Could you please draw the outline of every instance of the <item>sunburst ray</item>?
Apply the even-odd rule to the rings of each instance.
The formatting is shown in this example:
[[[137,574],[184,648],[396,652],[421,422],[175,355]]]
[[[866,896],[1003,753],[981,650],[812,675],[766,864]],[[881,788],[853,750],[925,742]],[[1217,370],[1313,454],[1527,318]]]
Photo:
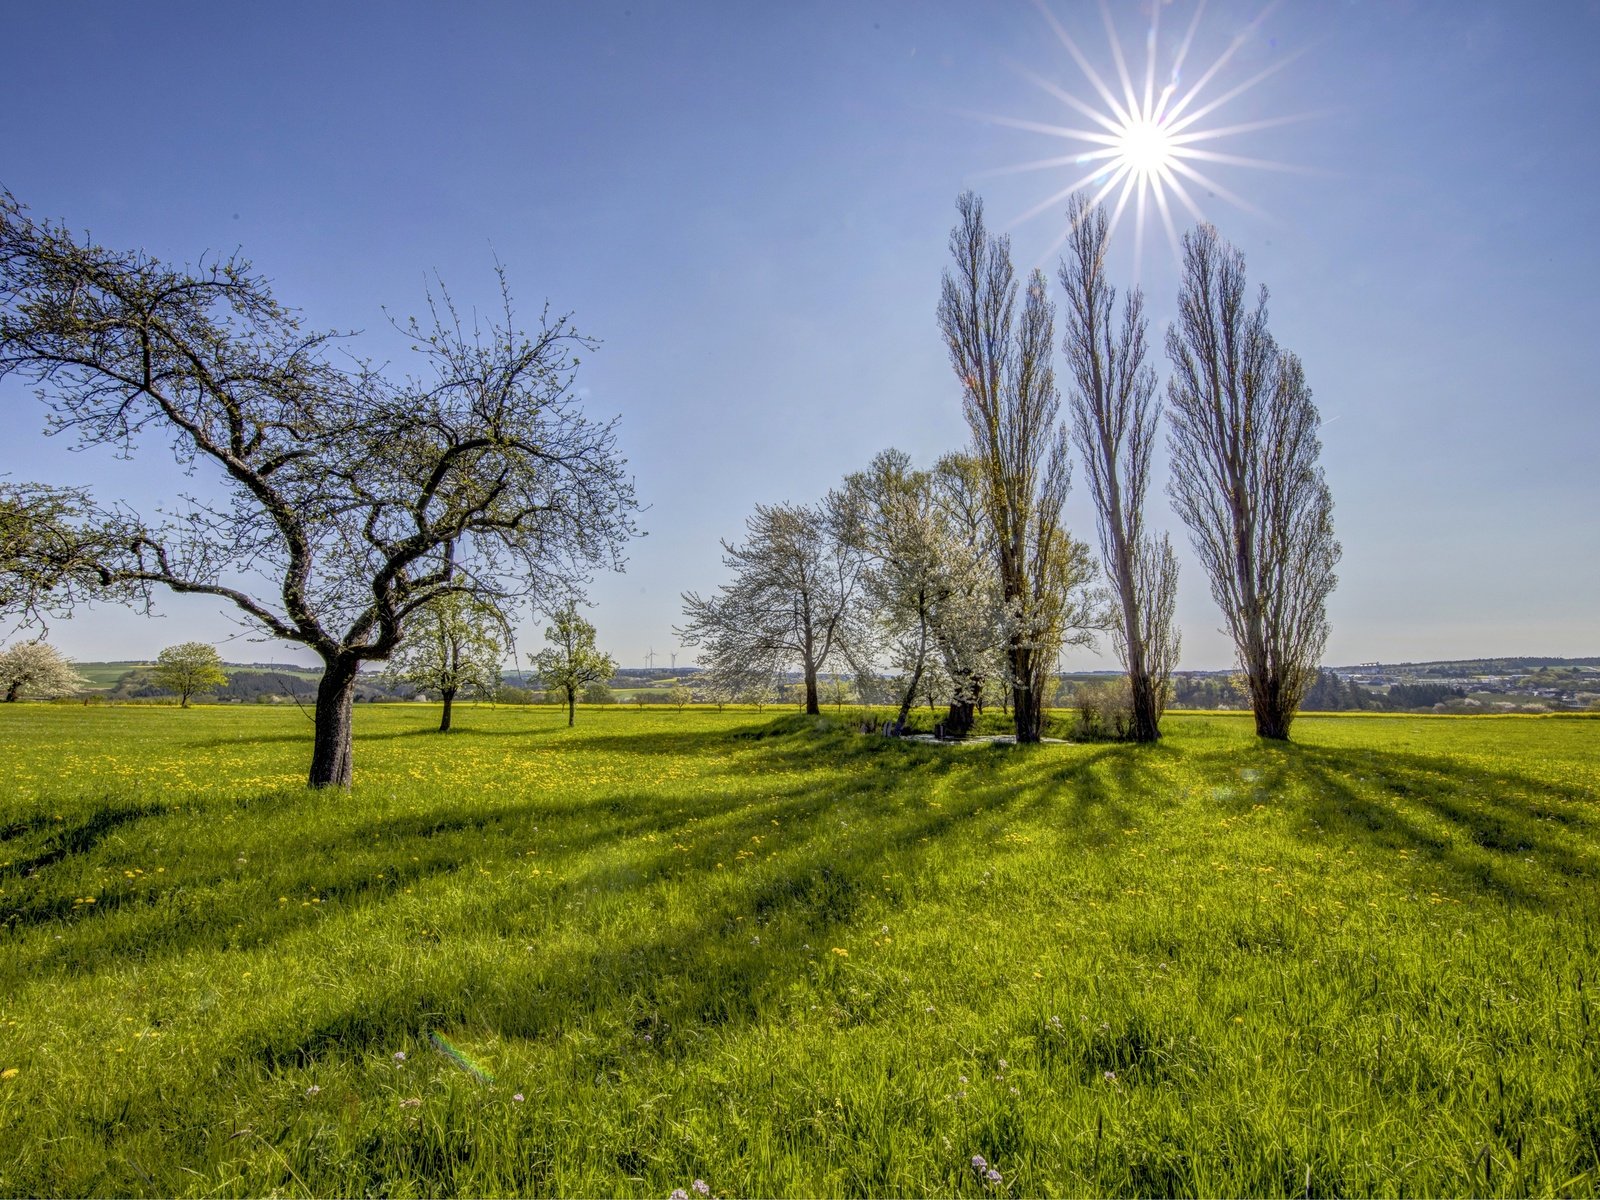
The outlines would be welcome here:
[[[1227,70],[1277,4],[1269,3],[1222,50],[1190,86],[1181,78],[1205,14],[1205,0],[1198,0],[1159,87],[1160,7],[1157,3],[1146,31],[1143,71],[1132,70],[1106,0],[1097,0],[1107,39],[1111,71],[1103,76],[1045,0],[1034,0],[1040,14],[1077,67],[1093,95],[1089,100],[1019,64],[1012,69],[1095,128],[1082,128],[1017,117],[969,114],[991,123],[1060,139],[1080,147],[1076,152],[1050,156],[982,172],[985,177],[1087,167],[1085,173],[1033,205],[1006,226],[1010,230],[1059,205],[1082,188],[1092,193],[1088,209],[1110,205],[1108,226],[1113,233],[1131,211],[1135,280],[1142,269],[1145,236],[1157,219],[1175,255],[1180,247],[1173,209],[1177,204],[1198,223],[1206,218],[1190,186],[1253,215],[1264,216],[1261,210],[1217,181],[1198,165],[1324,175],[1306,167],[1212,148],[1218,141],[1325,116],[1323,112],[1296,113],[1209,126],[1204,121],[1296,60],[1304,50],[1288,54],[1227,87]],[[1070,227],[1056,238],[1045,257],[1053,256],[1070,233]]]

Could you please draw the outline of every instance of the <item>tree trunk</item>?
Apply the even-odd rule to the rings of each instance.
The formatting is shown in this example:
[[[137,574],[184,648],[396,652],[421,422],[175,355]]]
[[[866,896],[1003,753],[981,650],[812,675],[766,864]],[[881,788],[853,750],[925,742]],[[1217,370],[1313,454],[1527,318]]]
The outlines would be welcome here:
[[[15,702],[18,700],[21,684],[15,683],[8,687],[4,700],[6,702]]]
[[[442,702],[442,712],[439,733],[448,732],[451,727],[453,702],[457,689],[451,688],[441,690]]]
[[[1034,650],[1026,647],[1013,647],[1012,654],[1013,692],[1012,713],[1016,743],[1022,744],[1039,742],[1041,735],[1042,713],[1041,699],[1034,675]]]
[[[915,702],[916,693],[920,683],[923,671],[923,663],[919,660],[900,704],[896,720],[898,725],[903,727]]]
[[[1135,742],[1150,743],[1160,740],[1158,704],[1154,686],[1148,674],[1142,674],[1137,677],[1130,676],[1130,686],[1132,694],[1133,722],[1132,736]]]
[[[970,700],[953,699],[949,707],[943,724],[946,738],[963,738],[973,729],[975,718],[975,703]]]
[[[1131,560],[1131,551],[1119,545],[1118,569],[1121,575],[1120,587],[1123,597],[1123,622],[1133,719],[1132,738],[1136,743],[1149,743],[1160,740],[1158,705],[1154,687],[1147,666],[1147,656],[1140,625],[1140,614],[1133,600],[1134,581]]]
[[[1295,714],[1294,710],[1287,702],[1280,679],[1269,677],[1259,690],[1253,688],[1252,703],[1259,737],[1282,741],[1289,740],[1290,726]]]
[[[568,724],[569,728],[573,727],[575,723],[575,714],[576,688],[569,685],[566,689],[567,693],[568,707]]]
[[[805,714],[810,715],[820,715],[816,666],[808,662],[805,667]]]
[[[349,788],[352,780],[352,708],[359,663],[355,660],[340,658],[325,662],[324,673],[318,686],[314,723],[314,743],[308,785],[315,788],[330,787]]]
[[[919,640],[916,661],[910,682],[904,694],[897,718],[898,725],[903,728],[915,701],[916,693],[922,677],[928,650],[929,636],[926,600],[926,588],[919,592]],[[930,694],[929,705],[933,709],[932,698]]]
[[[1042,709],[1035,694],[1031,690],[1019,691],[1014,700],[1014,710],[1013,717],[1016,740],[1018,744],[1027,744],[1040,742],[1042,735]]]

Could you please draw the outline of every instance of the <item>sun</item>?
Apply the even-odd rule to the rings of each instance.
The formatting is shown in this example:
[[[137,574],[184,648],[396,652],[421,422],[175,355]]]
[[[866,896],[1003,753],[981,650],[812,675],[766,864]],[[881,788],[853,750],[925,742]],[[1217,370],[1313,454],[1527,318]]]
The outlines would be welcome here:
[[[1072,179],[1011,222],[1010,229],[1061,205],[1074,191],[1089,191],[1089,209],[1110,204],[1112,233],[1131,206],[1135,216],[1134,275],[1139,276],[1147,217],[1158,217],[1175,257],[1181,257],[1175,215],[1206,221],[1193,192],[1217,198],[1260,217],[1263,213],[1208,173],[1217,165],[1303,173],[1305,169],[1278,162],[1221,152],[1206,143],[1311,118],[1319,113],[1300,113],[1226,125],[1207,123],[1220,109],[1299,57],[1292,54],[1229,86],[1228,67],[1268,14],[1266,10],[1240,32],[1192,85],[1182,89],[1183,69],[1204,12],[1204,1],[1197,2],[1186,32],[1165,64],[1165,83],[1158,86],[1159,18],[1163,5],[1155,3],[1146,37],[1147,53],[1141,80],[1134,80],[1105,0],[1099,5],[1118,86],[1109,85],[1043,0],[1034,2],[1099,102],[1088,101],[1021,67],[1017,71],[1092,126],[1087,128],[984,114],[970,114],[982,120],[1042,134],[1076,144],[1071,152],[979,174],[992,175],[1050,171],[1067,173]],[[1071,232],[1064,228],[1041,262],[1053,256]]]
[[[1141,116],[1122,125],[1117,134],[1115,167],[1136,175],[1142,180],[1158,180],[1170,170],[1175,148],[1166,129],[1158,122]]]

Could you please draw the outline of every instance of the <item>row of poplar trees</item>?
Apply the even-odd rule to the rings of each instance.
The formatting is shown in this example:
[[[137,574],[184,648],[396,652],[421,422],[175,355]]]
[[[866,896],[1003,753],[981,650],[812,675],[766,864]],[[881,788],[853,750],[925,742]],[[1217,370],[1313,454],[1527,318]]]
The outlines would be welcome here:
[[[1145,525],[1152,460],[1163,413],[1140,291],[1119,298],[1104,271],[1109,231],[1104,210],[1073,198],[1059,283],[1066,300],[1063,347],[1070,381],[1065,419],[1055,375],[1056,308],[1041,270],[1019,282],[1006,237],[988,233],[979,197],[961,195],[937,312],[972,436],[968,448],[919,473],[899,451],[887,451],[818,505],[757,506],[742,544],[723,543],[733,581],[710,597],[686,593],[684,640],[703,648],[710,681],[732,692],[791,663],[802,668],[808,711],[817,712],[817,673],[842,659],[867,677],[874,657],[899,669],[902,722],[926,670],[942,668],[950,732],[969,730],[986,679],[1003,680],[1018,742],[1040,740],[1050,677],[1063,647],[1109,628],[1128,676],[1135,740],[1154,742],[1180,645],[1174,619],[1178,566],[1169,540]],[[1331,496],[1319,463],[1318,417],[1300,362],[1269,334],[1265,288],[1250,303],[1242,254],[1204,224],[1185,235],[1177,322],[1168,329],[1166,406],[1171,499],[1192,540],[1237,651],[1261,737],[1284,739],[1326,642],[1326,607],[1340,550],[1331,529]],[[1075,444],[1097,512],[1103,591],[1092,590],[1093,555],[1063,522]]]

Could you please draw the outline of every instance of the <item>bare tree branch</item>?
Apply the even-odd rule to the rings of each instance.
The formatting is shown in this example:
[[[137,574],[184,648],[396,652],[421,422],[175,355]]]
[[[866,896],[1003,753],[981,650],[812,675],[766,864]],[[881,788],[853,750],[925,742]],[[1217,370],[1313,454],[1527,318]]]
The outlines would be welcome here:
[[[175,270],[139,252],[112,252],[27,215],[9,193],[0,198],[0,378],[15,374],[38,385],[54,430],[130,455],[143,432],[165,434],[180,465],[204,477],[227,498],[224,504],[191,503],[182,518],[122,522],[115,539],[95,545],[92,576],[103,586],[155,585],[226,600],[269,634],[306,644],[325,661],[310,782],[350,783],[349,703],[359,665],[387,658],[400,643],[407,618],[433,600],[469,591],[498,606],[566,590],[596,566],[619,566],[637,503],[610,423],[595,423],[581,414],[572,393],[577,351],[595,344],[546,311],[532,336],[517,329],[503,272],[501,319],[467,329],[443,295],[427,297],[432,322],[403,325],[432,379],[393,380],[366,363],[338,366],[328,356],[336,335],[304,332],[247,262],[234,257]],[[87,579],[77,559],[56,580]]]

